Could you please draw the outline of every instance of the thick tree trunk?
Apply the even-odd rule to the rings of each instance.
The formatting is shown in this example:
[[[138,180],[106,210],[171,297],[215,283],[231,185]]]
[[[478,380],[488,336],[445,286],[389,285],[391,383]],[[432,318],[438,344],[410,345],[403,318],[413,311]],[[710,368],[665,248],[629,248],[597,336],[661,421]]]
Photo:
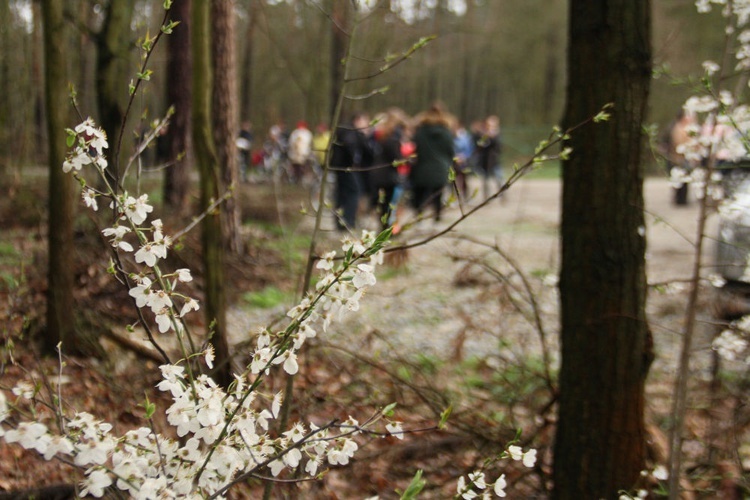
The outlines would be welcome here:
[[[131,0],[111,0],[108,5],[103,26],[96,40],[97,50],[96,85],[99,116],[99,122],[107,135],[111,153],[107,174],[111,179],[119,182],[119,142],[124,114],[124,102],[127,96],[127,64],[129,52],[132,46],[131,25],[135,2]]]
[[[193,137],[196,162],[199,166],[201,190],[200,197],[201,210],[207,210],[213,202],[219,198],[220,178],[219,167],[211,127],[211,97],[212,81],[210,55],[210,36],[209,23],[210,15],[209,0],[194,0],[192,16],[193,68]],[[214,324],[211,342],[215,349],[217,370],[213,378],[226,388],[231,381],[231,371],[226,333],[226,299],[224,291],[224,251],[223,247],[220,210],[211,210],[202,221],[202,251],[204,268],[205,292],[205,311],[207,324]]]
[[[585,127],[573,134],[568,144],[574,148],[572,158],[563,165],[562,266],[560,279],[562,363],[560,373],[559,419],[554,452],[554,498],[618,498],[618,490],[633,488],[645,463],[644,385],[651,358],[650,337],[645,315],[646,284],[644,255],[645,248],[641,157],[645,151],[642,130],[651,74],[649,0],[571,0],[570,9],[567,106],[564,121],[570,127],[596,114],[606,102],[614,104],[610,121]]]
[[[180,0],[172,4],[172,20],[181,22],[167,39],[167,102],[175,111],[170,123],[167,136],[168,146],[168,158],[173,164],[165,170],[164,197],[166,204],[181,213],[187,208],[190,183],[188,154],[189,150],[192,89],[191,81],[192,64],[190,34],[190,24],[191,0]]]
[[[74,251],[72,238],[75,196],[73,178],[61,170],[66,152],[66,126],[70,128],[66,84],[67,78],[65,54],[65,25],[63,17],[63,0],[45,0],[41,3],[44,27],[45,95],[47,114],[49,172],[49,216],[48,249],[49,259],[47,309],[47,330],[43,340],[45,351],[53,354],[59,341],[68,353],[76,352],[74,311],[73,302],[74,275],[73,271]]]
[[[213,72],[214,77],[213,88],[213,102],[212,115],[214,139],[222,182],[220,186],[221,191],[232,188],[237,189],[239,175],[238,170],[236,138],[238,134],[238,121],[237,112],[238,102],[236,82],[234,0],[218,0],[211,3]],[[225,247],[237,254],[240,250],[240,239],[239,235],[240,221],[239,205],[236,194],[226,200],[222,210]]]

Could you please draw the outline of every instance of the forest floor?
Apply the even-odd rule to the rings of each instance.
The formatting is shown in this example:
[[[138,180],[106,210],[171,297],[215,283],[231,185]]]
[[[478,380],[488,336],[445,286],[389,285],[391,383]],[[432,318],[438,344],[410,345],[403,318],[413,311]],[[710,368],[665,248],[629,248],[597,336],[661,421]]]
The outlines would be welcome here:
[[[401,442],[391,438],[366,442],[350,467],[332,469],[321,481],[277,487],[274,498],[397,498],[419,468],[429,483],[422,498],[446,498],[455,494],[455,481],[498,453],[520,431],[523,445],[539,449],[539,464],[531,471],[503,462],[488,467],[488,476],[507,473],[510,498],[545,498],[549,487],[554,416],[554,374],[557,368],[557,297],[554,279],[559,263],[560,181],[526,179],[442,236],[389,259],[377,274],[378,282],[362,301],[362,309],[325,337],[316,339],[301,364],[302,376],[297,378],[295,418],[318,421],[352,415],[361,420],[391,402],[398,402],[396,416],[408,429],[431,429],[449,404],[453,412],[447,429],[413,433]],[[657,356],[647,383],[650,466],[664,463],[673,383],[679,354],[698,219],[698,203],[678,208],[671,204],[671,189],[664,179],[648,179],[645,185],[649,292],[648,313]],[[264,223],[244,225],[245,246],[242,256],[229,262],[230,334],[238,366],[246,361],[247,344],[256,328],[279,319],[293,303],[311,226],[308,218],[298,214],[299,197],[273,197],[264,186],[243,185],[241,192],[244,210],[263,214]],[[706,286],[699,303],[699,319],[690,380],[691,393],[685,446],[686,486],[698,497],[709,498],[748,482],[750,462],[748,409],[743,406],[746,372],[726,365],[717,379],[710,342],[717,329],[712,313],[713,290]],[[1,253],[4,341],[14,341],[13,364],[5,350],[0,388],[9,388],[23,376],[55,375],[59,366],[55,360],[39,359],[27,338],[37,333],[43,315],[45,232],[43,215],[32,189],[18,188],[0,208],[3,235]],[[143,425],[140,408],[144,393],[164,409],[170,402],[152,390],[159,378],[155,362],[117,344],[107,335],[91,349],[95,357],[66,357],[64,395],[71,408],[86,409],[113,423],[117,431]],[[76,271],[80,288],[76,297],[87,327],[115,331],[134,319],[122,293],[103,270],[107,259],[97,257],[102,243],[77,233],[80,264]],[[29,452],[3,444],[0,448],[0,497],[2,492],[76,481],[71,468],[58,462],[45,463]],[[461,217],[461,208],[451,207],[440,223],[417,222],[394,241],[417,244]],[[188,240],[171,264],[198,269],[197,242]],[[338,236],[327,219],[319,250],[335,247]],[[231,498],[256,498],[257,482],[234,491]],[[714,246],[709,242],[704,263],[711,265]],[[281,377],[272,382],[274,392],[285,384]],[[711,220],[706,234],[715,235],[717,225]],[[374,218],[363,218],[363,225],[376,227]],[[725,485],[716,477],[735,477]],[[81,231],[92,227],[84,220]]]

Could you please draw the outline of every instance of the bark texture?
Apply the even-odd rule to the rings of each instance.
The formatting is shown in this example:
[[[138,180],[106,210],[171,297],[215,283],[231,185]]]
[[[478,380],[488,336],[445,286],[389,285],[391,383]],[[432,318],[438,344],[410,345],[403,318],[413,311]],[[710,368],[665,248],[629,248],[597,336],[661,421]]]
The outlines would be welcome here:
[[[43,339],[44,350],[52,355],[60,341],[68,354],[76,352],[75,331],[75,320],[73,302],[74,276],[73,220],[75,197],[73,178],[61,170],[67,149],[65,128],[70,127],[66,84],[67,78],[65,52],[65,23],[63,17],[63,0],[43,0],[42,5],[45,69],[45,96],[47,111],[47,120],[49,183],[48,281],[47,312],[46,317],[47,329]]]
[[[166,87],[167,105],[175,107],[166,138],[168,142],[167,152],[168,158],[173,164],[165,170],[164,199],[167,205],[181,212],[187,208],[189,188],[189,160],[192,88],[192,65],[190,31],[191,0],[180,0],[172,4],[172,20],[181,22],[167,38],[167,83]]]
[[[216,0],[211,3],[213,70],[214,79],[213,88],[213,106],[212,111],[214,140],[216,145],[217,159],[221,173],[221,191],[236,189],[239,176],[238,169],[236,139],[238,132],[238,100],[236,70],[234,0]],[[235,253],[239,253],[240,249],[239,229],[240,225],[239,205],[235,196],[231,196],[222,207],[224,239],[226,248]]]
[[[211,126],[211,94],[212,84],[210,48],[210,15],[209,0],[194,0],[192,18],[193,65],[193,136],[195,155],[200,174],[200,206],[203,211],[207,210],[213,202],[219,199],[220,175],[216,151]],[[213,324],[213,332],[211,342],[215,349],[217,370],[213,375],[217,383],[227,387],[231,381],[231,371],[226,333],[226,298],[224,290],[224,251],[223,247],[220,208],[207,213],[201,224],[202,254],[204,268],[205,310],[207,324]]]
[[[131,25],[135,3],[130,0],[111,0],[107,6],[104,23],[96,39],[97,52],[96,79],[97,103],[100,116],[98,121],[107,134],[111,152],[109,166],[105,172],[112,180],[119,184],[119,158],[125,101],[128,95],[129,69],[129,54],[132,48],[133,39],[131,32]]]
[[[568,140],[574,155],[563,165],[562,266],[560,279],[562,364],[559,379],[559,419],[554,452],[554,498],[618,498],[618,490],[633,488],[645,463],[644,385],[651,358],[651,339],[645,316],[646,288],[642,158],[645,146],[642,130],[651,76],[650,0],[572,0],[570,4],[567,101],[564,121],[567,128],[594,116],[606,103],[613,103],[610,121],[583,127]]]

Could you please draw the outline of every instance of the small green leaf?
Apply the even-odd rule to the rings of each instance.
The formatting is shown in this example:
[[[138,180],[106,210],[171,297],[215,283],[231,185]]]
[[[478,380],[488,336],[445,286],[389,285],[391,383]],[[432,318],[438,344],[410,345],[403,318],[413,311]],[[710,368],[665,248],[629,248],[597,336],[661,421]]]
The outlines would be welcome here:
[[[426,481],[422,479],[423,471],[421,469],[416,472],[411,482],[400,498],[402,500],[411,500],[416,498],[423,489],[426,484]]]
[[[170,22],[163,26],[162,25],[161,31],[165,34],[172,34],[174,29],[181,22],[177,21],[170,21]]]
[[[441,416],[440,420],[438,424],[438,428],[442,430],[443,429],[445,428],[447,421],[452,412],[452,406],[448,406],[442,413],[441,411]]]
[[[392,403],[388,405],[381,411],[382,416],[391,417],[394,415],[394,411],[393,411],[397,405],[397,403]]]
[[[147,396],[146,395],[146,399],[143,405],[143,406],[145,410],[147,419],[151,419],[153,416],[155,412],[156,408],[155,404],[151,403]]]

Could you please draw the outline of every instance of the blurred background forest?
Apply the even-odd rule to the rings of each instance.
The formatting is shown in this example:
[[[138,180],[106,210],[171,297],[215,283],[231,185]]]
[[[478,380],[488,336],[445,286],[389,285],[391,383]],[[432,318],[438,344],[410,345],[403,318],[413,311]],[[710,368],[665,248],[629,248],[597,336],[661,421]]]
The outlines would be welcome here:
[[[438,37],[394,70],[354,83],[352,93],[365,95],[377,89],[388,89],[353,104],[371,113],[395,105],[414,115],[436,98],[446,102],[447,108],[467,123],[494,113],[500,116],[509,160],[530,154],[537,142],[561,119],[564,102],[567,1],[557,0],[390,0],[378,2],[361,2],[360,10],[370,13],[356,29],[354,75],[373,74],[384,64],[384,54],[402,55],[423,37]],[[282,121],[290,127],[302,118],[312,125],[330,121],[335,70],[332,46],[336,34],[327,13],[334,12],[344,0],[236,0],[236,57],[240,120],[250,120],[257,139],[262,139],[271,125]],[[44,80],[40,2],[32,0],[0,0],[0,166],[4,169],[45,162]],[[131,17],[130,30],[114,33],[107,16],[116,1],[66,0],[64,13],[70,24],[69,39],[59,41],[66,45],[70,73],[83,114],[101,121],[97,105],[97,78],[101,79],[102,57],[110,50],[112,80],[127,82],[134,77],[141,53],[137,48],[139,37],[158,32],[163,0],[134,0],[124,15]],[[722,40],[719,14],[697,15],[693,0],[657,0],[653,1],[655,67],[668,73],[654,80],[650,121],[662,127],[667,125],[691,90],[689,85],[675,85],[674,80],[699,71],[701,61],[721,52]],[[137,99],[137,114],[148,122],[163,115],[167,108],[167,44],[159,45],[149,65],[153,72],[149,87]],[[117,99],[127,100],[125,90]]]

